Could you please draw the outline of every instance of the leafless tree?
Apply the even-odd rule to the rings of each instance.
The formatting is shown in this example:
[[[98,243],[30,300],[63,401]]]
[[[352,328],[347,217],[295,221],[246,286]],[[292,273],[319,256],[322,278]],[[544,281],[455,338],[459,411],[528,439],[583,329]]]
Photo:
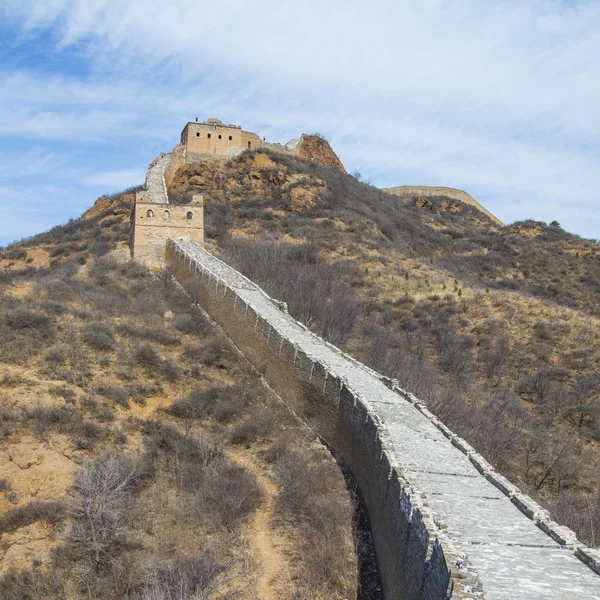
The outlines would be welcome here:
[[[598,392],[598,386],[600,383],[600,378],[596,372],[585,374],[575,381],[571,389],[569,400],[575,416],[574,421],[578,427],[582,427],[586,420],[592,419],[600,408],[600,400]]]
[[[111,560],[116,545],[125,534],[128,528],[128,508],[127,495],[141,474],[140,462],[128,458],[115,452],[110,452],[91,462],[85,464],[76,478],[70,493],[69,508],[70,523],[67,533],[67,538],[80,546],[93,562],[96,571],[100,570],[103,565]]]
[[[541,411],[544,417],[545,423],[549,426],[551,426],[557,418],[561,416],[564,411],[567,401],[568,396],[566,387],[561,383],[555,382],[551,382],[548,386],[542,398]]]
[[[479,438],[479,443],[487,459],[496,465],[501,464],[511,456],[522,437],[522,431],[528,419],[527,412],[514,394],[507,388],[503,388],[486,398],[482,405],[476,411],[472,418],[473,430],[472,434],[475,439]]]
[[[510,358],[511,352],[510,342],[508,336],[503,335],[498,338],[488,346],[481,350],[479,355],[480,359],[484,364],[484,372],[487,378],[493,381],[495,386],[500,384]]]

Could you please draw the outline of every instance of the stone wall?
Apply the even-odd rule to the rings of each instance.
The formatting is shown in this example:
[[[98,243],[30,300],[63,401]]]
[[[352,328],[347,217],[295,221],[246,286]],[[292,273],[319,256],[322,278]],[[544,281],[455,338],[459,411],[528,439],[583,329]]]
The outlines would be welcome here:
[[[461,202],[468,205],[472,206],[483,213],[495,223],[500,226],[505,226],[499,219],[479,203],[469,194],[465,191],[453,188],[437,186],[397,186],[399,187],[387,188],[382,190],[397,196],[405,198],[426,198],[436,196],[444,196]]]
[[[191,261],[171,242],[167,248],[167,266],[186,290],[224,329],[249,360],[260,369],[269,383],[295,412],[307,420],[329,445],[341,453],[352,471],[366,503],[374,536],[383,584],[388,600],[404,599],[443,600],[448,597],[449,571],[441,544],[431,537],[416,498],[411,498],[408,488],[385,451],[385,435],[376,417],[367,408],[355,391],[274,329],[254,308],[240,299],[232,288],[226,286],[197,263]]]
[[[285,305],[269,298],[260,288],[196,245],[173,241],[167,244],[166,264],[191,297],[211,314],[282,398],[343,456],[359,486],[368,510],[385,595],[388,600],[441,600],[447,598],[491,599],[600,600],[600,580],[591,570],[600,571],[600,553],[581,544],[569,530],[550,521],[547,512],[502,477],[463,440],[454,435],[413,396],[324,341],[286,314]]]

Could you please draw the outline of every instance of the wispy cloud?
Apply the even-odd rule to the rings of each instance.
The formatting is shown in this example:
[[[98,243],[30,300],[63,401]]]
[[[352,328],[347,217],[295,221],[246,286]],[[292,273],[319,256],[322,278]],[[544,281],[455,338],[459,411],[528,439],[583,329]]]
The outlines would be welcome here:
[[[82,179],[83,185],[95,187],[99,186],[104,187],[108,190],[121,190],[144,182],[146,173],[145,170],[139,169],[125,169],[127,170],[110,171],[94,173],[86,176]]]
[[[76,170],[78,184],[121,187],[139,182],[139,166],[173,146],[186,119],[213,116],[237,123],[281,142],[304,132],[320,131],[329,137],[347,166],[359,169],[376,184],[435,183],[466,188],[506,221],[521,217],[560,220],[567,228],[596,238],[600,211],[595,205],[600,179],[598,168],[600,120],[600,3],[593,1],[528,0],[424,2],[392,0],[368,4],[354,0],[283,2],[274,0],[206,2],[147,0],[5,0],[0,10],[12,48],[25,55],[39,43],[55,61],[50,68],[40,69],[34,59],[16,68],[5,67],[0,83],[0,140],[6,148],[16,144],[46,149],[69,160],[54,168]],[[78,188],[87,204],[91,193]],[[124,183],[129,174],[137,180]]]

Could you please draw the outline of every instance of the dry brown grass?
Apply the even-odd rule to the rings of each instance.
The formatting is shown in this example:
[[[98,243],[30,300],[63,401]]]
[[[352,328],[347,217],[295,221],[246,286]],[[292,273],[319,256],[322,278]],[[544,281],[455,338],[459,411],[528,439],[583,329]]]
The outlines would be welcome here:
[[[597,383],[582,396],[590,381],[598,381],[600,352],[599,245],[542,223],[525,221],[499,229],[473,208],[442,198],[400,200],[342,174],[300,160],[269,154],[268,168],[257,164],[254,155],[243,155],[215,170],[210,164],[201,166],[203,180],[210,181],[212,195],[220,199],[206,206],[209,244],[219,243],[224,256],[279,299],[287,301],[292,314],[326,337],[328,332],[318,311],[294,301],[315,291],[319,307],[337,304],[340,314],[346,311],[323,282],[326,277],[284,252],[270,258],[269,269],[262,269],[259,251],[248,265],[244,259],[254,250],[283,243],[291,250],[308,242],[317,252],[317,261],[330,267],[343,260],[348,266],[339,283],[362,307],[351,329],[334,340],[358,358],[401,382],[424,400],[448,424],[486,454],[504,473],[553,510],[554,517],[575,528],[587,543],[600,543],[594,531],[600,530],[600,492],[594,471],[600,463],[600,405]],[[311,206],[296,212],[285,182],[316,180],[323,186]],[[299,291],[287,281],[292,271],[296,283],[310,273],[310,284]],[[177,182],[179,191],[186,190],[188,173],[183,170]],[[549,477],[543,477],[558,452],[562,454]],[[230,248],[244,246],[242,261]],[[587,522],[576,515],[585,510],[590,517]],[[281,273],[270,265],[284,262]]]
[[[298,547],[312,531],[295,522],[276,522],[273,507],[280,485],[273,466],[261,453],[284,428],[292,446],[312,461],[307,434],[218,330],[166,279],[109,256],[94,257],[100,246],[83,250],[87,237],[100,229],[112,243],[122,236],[121,219],[114,220],[114,207],[109,204],[79,227],[72,224],[38,240],[55,261],[47,271],[17,275],[0,291],[0,336],[4,336],[0,377],[0,524],[0,599],[26,598],[34,581],[42,598],[162,597],[184,587],[188,598],[200,592],[242,599],[277,598],[295,593],[287,578],[290,569],[314,569]],[[106,505],[110,508],[94,528],[104,532],[101,545],[91,544],[90,527],[80,509],[85,498],[98,493],[94,477],[108,477],[113,465],[116,480],[134,464],[132,480]],[[348,551],[346,581],[320,579],[331,598],[343,597],[357,577],[350,520],[342,520],[339,527]],[[345,491],[341,473],[333,471],[328,492],[334,497]],[[268,544],[279,566],[261,575]],[[351,512],[351,500],[342,493],[340,505]],[[37,248],[33,239],[22,251],[30,253]],[[319,461],[333,461],[320,455]]]

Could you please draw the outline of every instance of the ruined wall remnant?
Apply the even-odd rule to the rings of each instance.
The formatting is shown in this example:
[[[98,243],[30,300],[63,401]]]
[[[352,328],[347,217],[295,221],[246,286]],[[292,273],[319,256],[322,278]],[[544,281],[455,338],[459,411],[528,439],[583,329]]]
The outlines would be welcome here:
[[[504,226],[503,222],[484,207],[465,191],[453,188],[438,186],[397,186],[399,187],[385,188],[382,191],[404,198],[427,198],[431,197],[442,196],[459,201],[475,208],[484,214],[496,224],[500,226]]]
[[[167,246],[166,265],[193,299],[211,314],[252,363],[260,367],[266,379],[298,415],[302,415],[327,442],[343,455],[360,489],[368,510],[385,596],[388,600],[445,600],[453,587],[452,598],[488,600],[600,600],[600,579],[592,570],[600,571],[600,553],[581,544],[569,530],[551,522],[547,512],[503,478],[465,442],[456,436],[432,415],[418,399],[398,387],[397,383],[380,375],[323,341],[287,314],[282,304],[273,300],[249,280],[195,244],[172,240]]]

